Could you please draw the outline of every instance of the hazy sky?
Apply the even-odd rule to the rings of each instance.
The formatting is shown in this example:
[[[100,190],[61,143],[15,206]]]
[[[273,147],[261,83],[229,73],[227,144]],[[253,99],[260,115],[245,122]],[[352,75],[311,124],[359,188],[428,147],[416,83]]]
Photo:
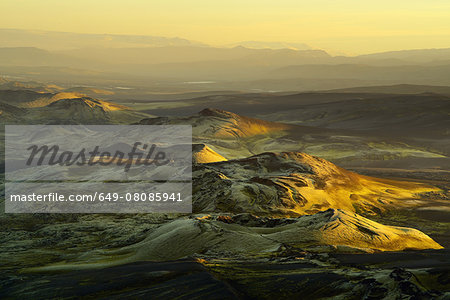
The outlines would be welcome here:
[[[439,48],[450,47],[450,0],[272,0],[159,0],[0,0],[0,27],[5,28],[33,29],[87,33],[103,33],[153,35],[173,37],[177,36],[216,45],[220,45],[249,40],[266,41],[305,42],[315,47],[355,54],[392,50],[419,48]]]

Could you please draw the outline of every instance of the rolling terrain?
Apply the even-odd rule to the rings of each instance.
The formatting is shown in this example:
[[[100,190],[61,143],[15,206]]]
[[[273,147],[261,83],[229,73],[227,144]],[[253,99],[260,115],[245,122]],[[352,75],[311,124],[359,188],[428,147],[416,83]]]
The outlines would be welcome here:
[[[286,290],[285,297],[298,298],[307,292],[315,297],[372,298],[414,296],[445,299],[450,287],[447,280],[449,262],[450,232],[448,203],[449,195],[448,124],[449,100],[448,95],[431,93],[422,85],[415,94],[404,93],[404,87],[359,88],[355,90],[297,93],[222,93],[181,100],[159,100],[144,102],[130,100],[110,101],[104,92],[105,100],[99,99],[101,87],[66,87],[41,83],[15,84],[6,79],[0,93],[0,123],[5,124],[99,124],[192,125],[193,135],[192,157],[193,163],[192,192],[193,214],[181,214],[0,214],[0,223],[4,229],[0,237],[0,260],[7,262],[1,266],[0,296],[14,298],[21,294],[38,299],[71,295],[108,298],[137,297],[186,296],[236,298],[274,298],[273,290]]]
[[[193,138],[195,142],[205,143],[219,154],[228,159],[245,157],[268,151],[277,152],[288,151],[303,152],[321,157],[344,166],[360,166],[410,168],[414,163],[420,168],[425,165],[448,171],[449,167],[448,152],[449,140],[445,124],[448,123],[445,112],[449,103],[445,97],[437,97],[434,105],[427,108],[430,112],[426,114],[419,108],[415,109],[403,119],[394,118],[396,105],[398,113],[405,106],[409,105],[406,100],[401,101],[388,99],[377,101],[392,101],[392,108],[386,113],[379,111],[386,109],[381,106],[372,105],[374,112],[370,112],[371,108],[364,100],[353,100],[347,105],[355,111],[345,110],[342,101],[333,102],[317,105],[307,104],[297,111],[293,108],[284,115],[285,119],[291,120],[299,116],[310,114],[320,114],[314,111],[315,107],[330,107],[330,112],[316,120],[313,116],[299,124],[263,121],[259,119],[241,116],[233,113],[217,109],[206,109],[188,117],[176,116],[144,119],[138,124],[191,124],[193,128]],[[382,115],[387,115],[389,122],[382,122]],[[268,115],[270,116],[283,114],[279,112]],[[342,124],[340,129],[333,123]],[[331,114],[336,106],[336,115]],[[396,131],[389,129],[396,125]],[[363,102],[358,105],[353,104],[358,101]],[[246,107],[240,109],[250,109],[250,104]],[[419,96],[419,101],[426,101]],[[284,112],[282,105],[278,107]],[[261,114],[254,110],[253,114]],[[409,131],[414,127],[417,131]],[[367,117],[357,117],[363,114]],[[152,113],[158,114],[159,110]]]

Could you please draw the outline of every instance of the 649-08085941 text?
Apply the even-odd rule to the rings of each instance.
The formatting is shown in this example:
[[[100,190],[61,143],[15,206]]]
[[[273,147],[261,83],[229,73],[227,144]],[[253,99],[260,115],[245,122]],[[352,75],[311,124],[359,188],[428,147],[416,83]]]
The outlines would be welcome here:
[[[123,194],[117,193],[110,193],[96,192],[91,194],[74,194],[66,195],[57,193],[39,194],[34,193],[30,194],[16,194],[10,195],[10,201],[14,202],[18,201],[39,202],[54,202],[59,201],[64,202],[68,201],[73,202],[93,202],[97,201],[102,202],[113,202],[123,200],[130,202],[132,201],[151,202],[183,202],[182,193],[151,192],[149,193],[143,192],[127,193]]]
[[[171,213],[192,213],[192,127],[188,125],[120,125],[6,125],[5,133],[5,212],[10,213],[152,213],[156,212]]]

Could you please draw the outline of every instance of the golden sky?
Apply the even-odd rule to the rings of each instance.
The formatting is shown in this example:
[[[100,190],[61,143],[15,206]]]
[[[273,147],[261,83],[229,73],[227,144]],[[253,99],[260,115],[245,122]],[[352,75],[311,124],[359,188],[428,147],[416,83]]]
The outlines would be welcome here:
[[[0,28],[32,29],[86,33],[130,34],[174,37],[176,36],[215,45],[223,45],[243,41],[274,41],[306,43],[314,47],[350,54],[357,54],[393,50],[420,48],[450,48],[450,0],[276,0],[142,0],[0,0]]]

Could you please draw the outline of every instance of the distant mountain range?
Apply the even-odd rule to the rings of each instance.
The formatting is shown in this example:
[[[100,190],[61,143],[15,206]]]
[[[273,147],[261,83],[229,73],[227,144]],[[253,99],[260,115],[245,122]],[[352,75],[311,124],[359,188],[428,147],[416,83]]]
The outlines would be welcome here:
[[[249,41],[223,47],[214,47],[184,39],[146,36],[87,34],[0,29],[0,67],[3,75],[16,76],[24,76],[33,80],[61,80],[72,82],[91,82],[120,81],[126,84],[154,84],[158,90],[169,90],[180,89],[191,92],[202,90],[260,90],[264,91],[311,90],[322,90],[362,86],[404,84],[427,85],[450,85],[450,49],[428,49],[397,51],[355,56],[333,56],[323,50],[315,49],[300,43],[289,43]],[[167,86],[161,85],[162,80]]]
[[[139,35],[96,34],[85,34],[65,32],[46,31],[36,30],[6,29],[0,29],[0,43],[2,47],[36,47],[51,50],[63,50],[90,47],[151,47],[174,46],[207,46],[202,43],[180,38],[171,38],[155,36]]]
[[[310,50],[318,50],[314,47],[303,43],[298,43],[275,41],[270,42],[262,41],[246,41],[238,42],[222,46],[212,46],[205,43],[190,40],[177,37],[167,37],[144,35],[96,34],[89,34],[35,30],[10,29],[0,28],[0,47],[10,47],[14,48],[27,47],[39,48],[51,51],[57,51],[74,50],[88,48],[123,48],[127,49],[134,48],[189,47],[212,48],[218,49],[241,48],[264,50],[273,50],[288,49],[297,51]],[[355,56],[351,57],[366,60],[387,60],[393,62],[396,60],[403,61],[411,61],[417,63],[429,62],[435,60],[449,60],[450,48],[442,49],[420,49],[384,52]],[[338,56],[339,62],[342,63],[343,56]],[[216,57],[218,61],[222,57]]]
[[[0,28],[0,39],[2,47],[35,47],[50,50],[64,50],[82,48],[102,47],[113,48],[153,47],[184,46],[201,46],[210,47],[206,44],[177,37],[170,38],[166,37],[143,35],[96,34],[88,34],[35,30],[8,29]],[[222,46],[225,48],[233,48],[239,46],[254,49],[280,49],[309,50],[314,49],[305,43],[269,42],[255,41],[243,41]]]
[[[308,45],[304,43],[296,43],[276,42],[272,42],[250,41],[242,41],[244,42],[240,42],[227,45],[227,46],[231,47],[242,46],[247,48],[260,49],[283,49],[304,50],[309,50],[314,49]]]

